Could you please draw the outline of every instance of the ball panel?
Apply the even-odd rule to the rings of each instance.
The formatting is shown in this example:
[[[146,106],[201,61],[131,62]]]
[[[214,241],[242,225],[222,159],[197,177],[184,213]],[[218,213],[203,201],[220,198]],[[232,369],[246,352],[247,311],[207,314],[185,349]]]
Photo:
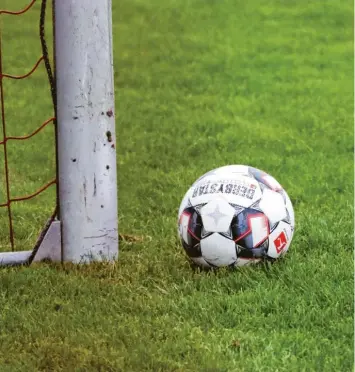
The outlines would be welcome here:
[[[271,225],[287,217],[285,204],[283,198],[281,194],[271,190],[265,189],[261,200],[259,204],[260,208],[270,221]]]
[[[216,232],[208,237],[201,240],[201,250],[202,256],[206,261],[214,266],[220,267],[224,266],[228,266],[234,264],[237,258],[236,249],[234,241],[226,238]]]
[[[283,189],[279,182],[273,177],[267,173],[263,171],[253,167],[249,167],[249,173],[259,182],[263,184],[273,191],[279,191]]]
[[[204,268],[211,268],[214,266],[209,265],[205,260],[203,257],[190,257],[191,261],[195,263],[197,265]]]
[[[228,165],[220,167],[207,172],[200,177],[195,181],[193,185],[197,184],[197,183],[208,176],[216,175],[220,176],[223,175],[228,176],[233,173],[238,174],[243,174],[247,176],[249,173],[249,167],[244,165]]]
[[[184,249],[189,258],[201,257],[201,250],[199,242],[193,245],[194,244],[188,244],[183,241],[182,240],[182,244]]]
[[[238,258],[251,259],[262,258],[266,257],[269,244],[269,239],[266,239],[261,245],[256,248],[246,248],[237,244],[237,254]]]
[[[221,174],[239,174],[248,175],[249,173],[249,167],[244,165],[227,165],[215,169],[213,172],[218,175]]]
[[[295,216],[293,206],[291,201],[286,191],[284,189],[283,191],[285,198],[285,202],[286,208],[288,212],[290,220],[290,222],[292,230],[293,231],[295,227]]]
[[[212,200],[200,209],[204,230],[207,232],[226,232],[230,229],[230,224],[234,215],[234,208],[223,199],[218,197]]]
[[[179,235],[184,249],[189,257],[196,257],[201,256],[200,246],[199,243],[201,239],[202,221],[200,215],[195,211],[193,207],[189,207],[184,210],[181,214],[179,219],[178,226]]]
[[[252,233],[253,248],[257,247],[265,241],[269,235],[269,223],[265,215],[260,213],[261,214],[256,215],[252,218],[250,220],[251,231]]]
[[[179,232],[182,239],[186,244],[189,244],[189,234],[188,232],[191,215],[191,213],[182,211],[184,212],[180,215],[179,224]]]
[[[259,246],[266,240],[269,235],[270,230],[268,218],[262,213],[256,210],[250,208],[246,208],[233,219],[231,226],[233,238],[236,243],[244,248],[252,249]]]
[[[183,211],[183,210],[191,206],[189,199],[191,198],[194,188],[192,187],[190,187],[188,191],[185,194],[180,205],[178,213],[178,217],[179,219],[181,215]]]

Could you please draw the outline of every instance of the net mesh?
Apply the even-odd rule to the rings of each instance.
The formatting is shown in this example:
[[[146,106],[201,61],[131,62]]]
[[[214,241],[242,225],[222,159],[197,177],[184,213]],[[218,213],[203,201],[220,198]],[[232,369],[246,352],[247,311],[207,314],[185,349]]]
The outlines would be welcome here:
[[[46,11],[52,4],[48,5],[46,0],[38,1],[32,0],[20,10],[0,10],[0,104],[1,116],[0,139],[0,213],[0,239],[0,251],[29,249],[38,247],[50,222],[56,217],[58,202],[57,194],[56,159],[55,79],[52,71],[50,53],[47,46],[46,35],[50,33],[53,40],[53,19],[46,23]],[[37,36],[32,27],[36,18],[39,25]],[[26,36],[17,37],[20,29]],[[15,3],[11,1],[8,6],[13,8]],[[33,60],[31,68],[26,67]],[[11,17],[11,22],[6,21]],[[27,41],[21,43],[21,39]]]

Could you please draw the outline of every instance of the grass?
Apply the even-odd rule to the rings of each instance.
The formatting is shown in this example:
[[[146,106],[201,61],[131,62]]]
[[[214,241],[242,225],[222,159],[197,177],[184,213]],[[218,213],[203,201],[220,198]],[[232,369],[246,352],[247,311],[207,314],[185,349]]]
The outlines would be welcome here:
[[[142,241],[120,243],[120,260],[113,264],[97,264],[87,267],[51,264],[36,264],[29,268],[9,268],[0,270],[0,371],[217,371],[353,371],[353,337],[353,190],[354,184],[353,161],[353,3],[349,1],[289,2],[282,0],[218,1],[208,0],[122,0],[113,4],[119,186],[119,228],[121,233],[144,237]],[[205,273],[192,271],[176,238],[176,214],[182,196],[192,182],[208,169],[232,163],[249,164],[267,171],[282,183],[293,201],[296,214],[296,232],[290,251],[284,260],[270,267],[245,268],[234,272]],[[26,81],[4,81],[6,109],[10,135],[24,135],[52,114],[45,72],[42,68]],[[54,174],[52,130],[48,128],[33,140],[9,145],[12,191],[20,194],[33,191]],[[16,19],[3,18],[4,70],[16,73],[25,72],[41,53],[37,33],[38,9],[37,5],[31,12]],[[50,190],[32,202],[18,203],[14,209],[17,245],[21,249],[29,248],[54,205],[54,190]],[[0,242],[3,250],[8,248],[5,211],[0,208]],[[0,6],[11,9],[23,6],[27,1],[4,0]],[[4,200],[3,172],[0,174],[0,200]]]

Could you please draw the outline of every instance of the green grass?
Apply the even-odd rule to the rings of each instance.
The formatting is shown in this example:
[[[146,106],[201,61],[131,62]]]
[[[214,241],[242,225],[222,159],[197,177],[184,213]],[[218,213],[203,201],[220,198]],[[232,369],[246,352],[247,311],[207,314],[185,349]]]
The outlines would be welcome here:
[[[319,2],[274,0],[227,1],[197,0],[122,0],[113,2],[119,186],[119,228],[121,233],[143,236],[142,242],[120,244],[120,260],[114,264],[100,264],[84,267],[37,264],[29,268],[1,269],[0,274],[0,371],[184,371],[321,371],[353,371],[353,200],[353,150],[353,2],[331,0]],[[176,238],[176,214],[181,199],[190,184],[204,172],[215,167],[233,163],[253,165],[272,174],[287,190],[294,204],[296,215],[296,232],[290,251],[284,260],[272,266],[206,273],[192,271]],[[52,114],[45,72],[42,68],[27,81],[5,81],[5,99],[10,135],[24,135]],[[10,144],[10,158],[12,191],[20,194],[33,191],[54,174],[53,146],[51,128],[28,142]],[[4,72],[20,73],[28,68],[41,53],[37,33],[38,8],[18,19],[3,18]],[[54,189],[34,201],[16,205],[14,212],[18,247],[28,249],[54,206]],[[7,249],[5,210],[0,210],[0,246]],[[21,7],[26,1],[3,0],[1,7]],[[3,172],[0,174],[0,200],[4,200]]]

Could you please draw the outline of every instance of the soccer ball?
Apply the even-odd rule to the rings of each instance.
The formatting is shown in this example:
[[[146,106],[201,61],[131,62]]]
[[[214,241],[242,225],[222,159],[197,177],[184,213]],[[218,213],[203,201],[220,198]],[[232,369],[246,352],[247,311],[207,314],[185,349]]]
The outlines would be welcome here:
[[[241,165],[230,165],[215,169],[203,175],[192,185],[185,195],[181,203],[178,214],[178,233],[184,249],[188,257],[197,265],[207,268],[229,266],[241,266],[251,263],[259,262],[265,259],[274,260],[284,255],[289,249],[294,232],[295,220],[293,207],[289,196],[276,179],[263,171],[249,166]]]

